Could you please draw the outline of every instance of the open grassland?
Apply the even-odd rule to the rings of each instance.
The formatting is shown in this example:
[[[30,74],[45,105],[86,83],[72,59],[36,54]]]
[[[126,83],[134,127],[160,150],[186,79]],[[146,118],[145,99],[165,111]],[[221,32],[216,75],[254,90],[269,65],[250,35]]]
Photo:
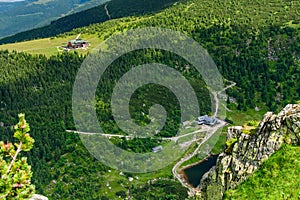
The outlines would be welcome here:
[[[15,51],[20,52],[26,52],[32,54],[43,54],[48,57],[52,55],[54,55],[63,51],[61,47],[66,45],[68,41],[74,39],[78,35],[74,34],[76,35],[73,35],[62,37],[47,38],[39,39],[28,41],[16,43],[1,45],[0,44],[0,49],[3,50]],[[98,35],[92,34],[83,34],[82,33],[81,38],[88,41],[90,45],[88,49],[89,50],[76,49],[78,50],[71,50],[73,51],[77,51],[78,53],[85,54],[98,45],[101,41],[102,40],[96,36]]]
[[[270,157],[263,165],[263,166],[236,189],[227,191],[225,199],[240,199],[238,200],[247,199],[275,200],[280,199],[300,199],[300,184],[299,180],[300,174],[300,146],[285,146],[280,150]]]
[[[253,110],[255,109],[249,109],[246,111],[232,110],[234,111],[228,112],[226,113],[228,119],[233,121],[233,126],[241,126],[248,122],[252,120],[257,121],[261,121],[264,115],[268,110],[265,108],[262,109],[258,111]],[[225,131],[225,128],[224,129]]]

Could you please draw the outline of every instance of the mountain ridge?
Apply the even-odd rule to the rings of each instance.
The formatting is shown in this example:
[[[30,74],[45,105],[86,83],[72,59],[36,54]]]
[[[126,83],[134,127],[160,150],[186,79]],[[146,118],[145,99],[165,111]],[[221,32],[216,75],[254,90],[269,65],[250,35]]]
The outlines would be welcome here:
[[[53,21],[48,25],[18,33],[17,34],[0,39],[0,44],[12,43],[17,42],[35,39],[41,38],[52,37],[64,32],[71,31],[72,29],[90,25],[96,23],[104,22],[108,20],[113,19],[129,16],[143,15],[147,13],[151,13],[156,12],[169,6],[176,2],[180,0],[151,1],[139,0],[128,0],[125,5],[122,0],[112,0],[98,6],[79,12],[63,17]]]
[[[64,15],[65,15],[87,9],[105,2],[105,0],[66,0],[62,1],[58,0],[23,0],[25,1],[11,2],[0,2],[0,20],[1,24],[0,29],[0,38],[8,36],[23,31],[30,29],[35,28],[46,25],[52,20],[54,20]]]

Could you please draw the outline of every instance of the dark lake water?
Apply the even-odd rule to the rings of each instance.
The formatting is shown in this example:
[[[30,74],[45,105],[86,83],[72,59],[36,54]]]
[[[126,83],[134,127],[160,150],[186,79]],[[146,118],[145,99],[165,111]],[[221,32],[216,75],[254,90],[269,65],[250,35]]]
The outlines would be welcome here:
[[[184,170],[184,172],[187,178],[188,178],[188,182],[193,186],[196,187],[198,186],[203,175],[210,170],[210,168],[217,164],[216,163],[218,155],[213,155],[211,156],[210,156],[205,160],[199,163],[198,164]]]

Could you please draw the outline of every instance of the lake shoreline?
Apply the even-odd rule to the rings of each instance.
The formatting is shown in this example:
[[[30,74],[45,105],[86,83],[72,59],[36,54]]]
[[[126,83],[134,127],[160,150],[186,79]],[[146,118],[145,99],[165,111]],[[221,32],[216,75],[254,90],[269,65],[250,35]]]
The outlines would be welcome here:
[[[192,187],[196,189],[199,184],[202,177],[205,173],[209,171],[212,167],[216,165],[217,158],[219,154],[211,154],[209,155],[200,161],[195,163],[190,164],[182,168],[179,173],[185,180],[187,184],[188,184]],[[199,177],[197,178],[193,177],[193,173],[196,173]],[[199,182],[196,186],[195,187],[195,182]],[[204,165],[203,167],[200,165]],[[191,169],[194,168],[196,169]],[[204,170],[203,168],[204,166]],[[188,170],[188,174],[187,172]],[[190,171],[192,172],[189,172]]]

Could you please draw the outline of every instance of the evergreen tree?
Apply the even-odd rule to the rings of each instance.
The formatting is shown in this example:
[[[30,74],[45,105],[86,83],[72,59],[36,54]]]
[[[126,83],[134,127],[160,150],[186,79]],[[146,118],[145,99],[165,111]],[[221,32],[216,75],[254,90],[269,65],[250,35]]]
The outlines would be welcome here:
[[[27,163],[27,158],[25,157],[19,158],[20,151],[24,151],[26,152],[33,148],[34,139],[29,135],[30,128],[28,123],[26,122],[24,114],[19,114],[19,123],[15,125],[14,129],[15,129],[14,137],[18,142],[14,144],[8,142],[6,143],[2,141],[0,143],[0,166],[1,170],[0,173],[1,177],[0,182],[0,199],[6,200],[18,200],[27,199],[33,195],[35,191],[35,186],[31,184],[31,179],[32,175],[31,168]]]

